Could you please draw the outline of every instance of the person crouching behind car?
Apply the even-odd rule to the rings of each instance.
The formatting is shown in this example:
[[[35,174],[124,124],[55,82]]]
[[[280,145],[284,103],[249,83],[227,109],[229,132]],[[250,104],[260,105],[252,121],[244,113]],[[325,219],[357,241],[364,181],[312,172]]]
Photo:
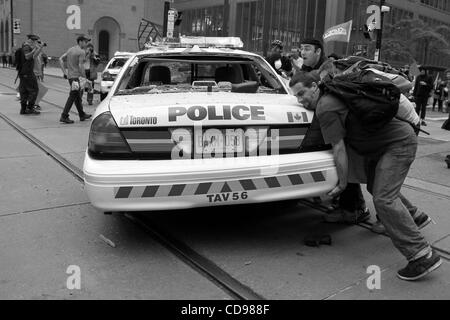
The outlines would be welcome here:
[[[431,247],[419,230],[412,217],[399,198],[400,191],[417,151],[418,139],[412,127],[405,122],[395,119],[379,130],[369,135],[355,117],[348,117],[349,113],[345,104],[338,98],[331,93],[321,94],[319,87],[320,78],[317,73],[308,73],[302,72],[296,74],[291,81],[290,85],[299,102],[311,109],[315,110],[325,142],[332,145],[339,181],[338,185],[328,194],[333,197],[341,193],[346,188],[348,181],[348,155],[347,148],[351,147],[364,158],[364,169],[366,174],[368,190],[372,195],[375,208],[394,245],[406,258],[408,262],[407,266],[396,273],[400,279],[412,281],[420,279],[440,266],[442,262],[441,258]]]

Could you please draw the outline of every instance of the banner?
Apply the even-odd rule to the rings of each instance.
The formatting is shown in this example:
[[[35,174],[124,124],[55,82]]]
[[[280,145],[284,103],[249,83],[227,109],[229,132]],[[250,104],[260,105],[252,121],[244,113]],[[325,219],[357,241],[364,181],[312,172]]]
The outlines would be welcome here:
[[[323,39],[325,43],[330,41],[349,42],[350,40],[351,33],[352,29],[352,20],[351,20],[347,22],[330,28],[324,33],[323,38]]]

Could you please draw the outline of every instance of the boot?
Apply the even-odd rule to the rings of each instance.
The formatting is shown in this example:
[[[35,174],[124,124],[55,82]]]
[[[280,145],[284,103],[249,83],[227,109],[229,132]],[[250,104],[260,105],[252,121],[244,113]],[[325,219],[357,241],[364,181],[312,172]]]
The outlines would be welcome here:
[[[21,103],[21,104],[20,114],[22,115],[26,114],[27,104],[25,103]]]

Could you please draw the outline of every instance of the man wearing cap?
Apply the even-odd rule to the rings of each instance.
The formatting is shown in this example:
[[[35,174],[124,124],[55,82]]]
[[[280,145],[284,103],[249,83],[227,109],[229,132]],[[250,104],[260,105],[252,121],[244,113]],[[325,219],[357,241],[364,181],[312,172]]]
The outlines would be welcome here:
[[[68,79],[70,86],[70,93],[61,116],[60,122],[68,124],[74,123],[74,121],[69,118],[69,113],[73,103],[75,103],[81,122],[91,118],[91,115],[84,113],[81,96],[82,85],[86,83],[86,75],[84,67],[86,53],[85,50],[90,39],[84,36],[79,36],[77,39],[77,45],[69,49],[65,54],[60,57],[60,66],[65,78]],[[65,62],[68,66],[66,71]]]
[[[310,72],[314,70],[318,70],[325,61],[326,59],[324,50],[322,42],[316,39],[310,38],[309,39],[305,39],[301,42],[300,51],[301,56],[303,61],[302,71]]]
[[[28,39],[22,46],[21,60],[19,64],[18,75],[20,79],[19,89],[21,105],[20,114],[29,115],[37,115],[41,113],[33,108],[38,94],[38,84],[37,79],[34,73],[34,61],[41,52],[43,47],[38,43],[39,37],[36,35],[31,34],[27,35]]]

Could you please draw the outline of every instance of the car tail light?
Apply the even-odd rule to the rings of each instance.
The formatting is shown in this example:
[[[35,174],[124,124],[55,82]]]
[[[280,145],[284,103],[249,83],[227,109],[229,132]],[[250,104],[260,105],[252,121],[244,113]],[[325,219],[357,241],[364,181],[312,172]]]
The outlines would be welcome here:
[[[131,151],[127,143],[123,137],[119,129],[110,112],[106,112],[98,116],[92,123],[89,138],[88,150],[91,155],[99,157],[106,156],[131,156]]]
[[[109,72],[105,71],[102,76],[102,80],[105,81],[114,81],[115,79],[115,75],[110,74]]]

